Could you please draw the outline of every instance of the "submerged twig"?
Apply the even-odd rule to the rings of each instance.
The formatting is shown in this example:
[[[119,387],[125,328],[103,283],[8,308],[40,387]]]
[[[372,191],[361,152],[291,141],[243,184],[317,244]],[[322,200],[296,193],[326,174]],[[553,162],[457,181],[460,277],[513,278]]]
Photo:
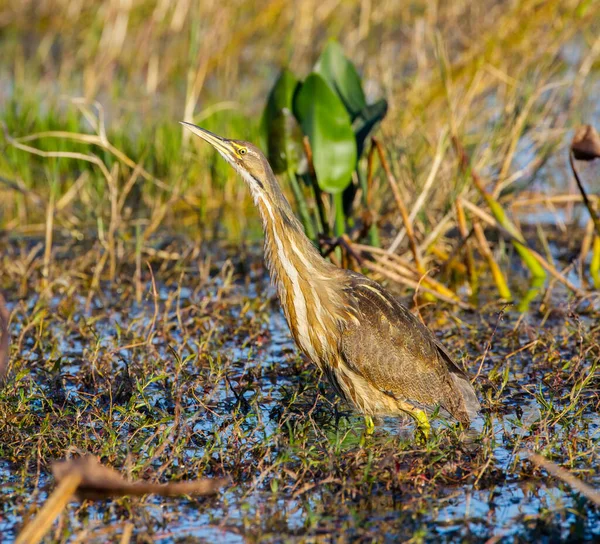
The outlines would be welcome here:
[[[530,452],[524,452],[533,462],[533,463],[547,471],[551,475],[567,484],[597,505],[600,505],[600,491],[588,485],[576,477],[570,472],[539,454]]]

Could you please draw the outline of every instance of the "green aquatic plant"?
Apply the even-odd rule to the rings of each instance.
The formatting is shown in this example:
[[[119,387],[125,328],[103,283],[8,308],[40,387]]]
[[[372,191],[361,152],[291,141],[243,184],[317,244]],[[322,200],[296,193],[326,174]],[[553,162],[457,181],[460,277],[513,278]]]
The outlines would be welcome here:
[[[358,189],[362,189],[362,205],[367,206],[367,182],[360,160],[369,136],[388,111],[385,98],[371,104],[367,103],[360,76],[353,63],[345,56],[338,42],[331,41],[326,46],[310,74],[302,82],[286,68],[281,72],[269,95],[261,123],[264,147],[276,173],[286,173],[296,200],[300,216],[307,234],[314,240],[318,231],[327,234],[330,220],[325,214],[321,200],[322,194],[330,195],[336,235],[341,236],[354,221],[353,203]],[[316,204],[311,213],[303,185],[312,189]],[[373,245],[379,245],[376,225],[370,225],[370,240]]]

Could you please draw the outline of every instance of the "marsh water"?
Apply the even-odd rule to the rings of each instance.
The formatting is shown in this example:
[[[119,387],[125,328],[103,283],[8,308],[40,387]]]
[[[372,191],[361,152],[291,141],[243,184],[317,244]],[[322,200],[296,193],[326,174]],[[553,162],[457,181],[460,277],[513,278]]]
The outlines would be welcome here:
[[[467,433],[441,418],[434,419],[435,436],[426,443],[417,441],[411,422],[390,418],[379,421],[374,436],[365,436],[363,420],[338,402],[315,368],[298,355],[263,266],[258,244],[236,254],[231,248],[205,249],[178,260],[150,259],[154,279],[145,273],[139,301],[126,269],[117,283],[103,283],[97,292],[87,290],[75,271],[95,248],[72,247],[56,263],[53,296],[19,295],[26,286],[8,288],[14,355],[10,381],[0,394],[2,440],[0,541],[11,543],[31,507],[43,503],[54,485],[45,459],[90,451],[131,477],[161,481],[228,475],[232,483],[216,497],[123,499],[70,505],[53,536],[61,541],[116,541],[127,523],[133,523],[137,542],[216,542],[322,540],[502,541],[562,541],[600,538],[600,510],[563,483],[550,478],[529,462],[526,451],[538,451],[568,468],[591,485],[600,486],[597,469],[600,422],[598,411],[599,312],[597,299],[576,302],[566,290],[545,287],[526,313],[496,301],[492,287],[481,290],[481,311],[465,312],[435,304],[422,308],[422,316],[460,362],[476,377],[484,412]],[[5,255],[15,260],[35,247],[35,241],[5,241]],[[164,245],[164,255],[183,254],[190,241],[177,236]],[[525,272],[515,263],[513,287],[518,290]]]
[[[541,202],[545,195],[578,196],[567,161],[574,126],[587,122],[599,129],[598,2],[248,2],[8,2],[0,8],[0,172],[3,181],[23,181],[0,188],[0,274],[0,289],[11,311],[9,376],[0,386],[0,543],[11,543],[57,487],[51,473],[52,460],[90,453],[128,478],[163,482],[227,476],[231,483],[214,497],[131,497],[93,502],[71,501],[53,525],[45,542],[458,542],[600,542],[600,507],[532,462],[528,453],[539,453],[594,488],[600,489],[600,300],[589,284],[589,260],[578,262],[588,214],[582,205]],[[378,421],[373,436],[365,435],[363,419],[340,403],[313,365],[298,354],[263,265],[259,220],[243,218],[242,185],[212,151],[181,144],[178,121],[189,115],[222,136],[257,140],[260,114],[280,67],[288,65],[304,79],[327,38],[338,36],[363,77],[370,101],[387,96],[391,112],[376,135],[383,141],[410,207],[421,194],[441,135],[458,131],[475,167],[488,182],[511,179],[501,203],[522,227],[527,240],[586,295],[577,298],[553,277],[535,285],[510,246],[492,227],[486,233],[515,298],[513,305],[501,301],[484,265],[475,296],[463,278],[443,277],[476,311],[414,298],[398,285],[388,284],[423,319],[472,377],[484,410],[468,431],[436,415],[431,438],[422,441],[410,421],[388,418]],[[107,183],[93,163],[36,156],[13,147],[8,136],[40,150],[82,152],[100,156],[123,189],[132,170],[142,165],[160,184],[138,180],[130,196],[141,209],[117,225],[115,279],[110,282],[107,234],[113,216]],[[428,236],[465,185],[449,150],[430,196],[433,210],[419,235]],[[49,130],[88,135],[105,130],[111,143],[131,159],[127,167],[103,148],[61,138],[28,138]],[[400,223],[397,210],[380,202],[382,237],[395,235]],[[598,193],[600,164],[580,165],[588,193]],[[84,115],[70,99],[83,95],[98,102]],[[165,202],[173,205],[147,237],[145,229]],[[380,171],[378,196],[392,199]],[[537,206],[519,206],[525,195],[540,197]],[[469,198],[487,208],[472,186]],[[50,201],[58,206],[49,230]],[[456,247],[452,232],[441,247]],[[182,199],[171,200],[175,186]]]

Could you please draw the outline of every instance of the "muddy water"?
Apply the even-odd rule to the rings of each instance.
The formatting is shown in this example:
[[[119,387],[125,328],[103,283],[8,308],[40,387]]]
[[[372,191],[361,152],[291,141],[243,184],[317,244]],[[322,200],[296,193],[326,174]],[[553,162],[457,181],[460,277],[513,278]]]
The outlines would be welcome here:
[[[330,540],[342,533],[348,538],[385,540],[410,539],[436,541],[503,539],[550,541],[600,538],[600,512],[566,485],[533,468],[522,451],[539,450],[595,487],[600,487],[597,468],[600,428],[597,367],[600,357],[597,304],[576,305],[567,293],[557,288],[549,303],[551,311],[543,314],[535,303],[526,315],[495,303],[491,290],[481,313],[455,312],[446,307],[429,308],[423,316],[461,362],[475,375],[485,410],[468,434],[457,433],[450,421],[435,420],[437,438],[428,444],[417,444],[410,423],[391,418],[382,419],[373,437],[364,437],[362,419],[339,403],[313,367],[298,355],[257,254],[241,269],[215,265],[208,281],[200,281],[193,268],[157,273],[157,298],[153,297],[150,279],[144,283],[144,299],[137,303],[126,281],[116,286],[105,285],[86,310],[87,293],[67,286],[48,301],[32,293],[19,301],[16,290],[6,289],[14,315],[11,332],[21,351],[13,353],[12,382],[0,395],[2,413],[11,415],[0,426],[2,440],[0,542],[11,542],[30,507],[42,504],[52,486],[47,463],[75,448],[94,452],[112,466],[128,468],[148,461],[140,477],[163,479],[230,474],[234,484],[215,499],[150,498],[70,506],[63,522],[66,535],[89,531],[91,542],[117,538],[127,520],[134,523],[136,536],[150,534],[155,542],[268,540],[319,538]]]

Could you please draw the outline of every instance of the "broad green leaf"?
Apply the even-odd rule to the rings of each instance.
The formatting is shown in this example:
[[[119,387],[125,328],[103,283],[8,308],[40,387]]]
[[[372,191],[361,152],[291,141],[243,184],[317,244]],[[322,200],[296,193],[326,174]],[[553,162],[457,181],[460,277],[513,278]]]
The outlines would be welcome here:
[[[296,171],[303,153],[302,144],[302,133],[292,113],[294,94],[298,87],[298,81],[291,71],[284,69],[271,90],[261,121],[261,136],[263,145],[270,163],[275,173],[281,173],[290,169]]]
[[[353,124],[356,136],[357,148],[357,152],[359,157],[361,156],[363,151],[365,142],[375,127],[385,116],[387,112],[388,105],[386,99],[382,99],[373,104],[365,106]]]
[[[312,73],[307,78],[296,94],[294,100],[294,112],[302,127],[304,134],[308,136],[312,149],[314,166],[319,186],[323,190],[333,194],[343,191],[349,184],[357,161],[355,137],[348,114],[342,102],[319,74]]]
[[[366,106],[366,99],[362,88],[361,79],[353,63],[347,59],[343,52],[342,47],[336,41],[330,41],[325,48],[315,66],[314,71],[322,76],[341,99],[350,114],[352,120],[354,120]]]

